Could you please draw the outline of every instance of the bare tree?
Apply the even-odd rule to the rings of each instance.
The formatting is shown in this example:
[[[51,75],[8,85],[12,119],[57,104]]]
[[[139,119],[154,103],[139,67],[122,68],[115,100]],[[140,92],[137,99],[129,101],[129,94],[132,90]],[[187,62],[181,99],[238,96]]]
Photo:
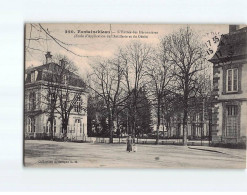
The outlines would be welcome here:
[[[174,68],[173,75],[177,78],[176,83],[176,89],[177,93],[181,94],[183,98],[182,103],[183,101],[183,144],[187,146],[187,131],[188,109],[188,103],[190,98],[195,95],[195,93],[197,86],[198,73],[204,69],[205,57],[205,53],[202,44],[197,36],[191,29],[189,26],[188,26],[172,34],[163,39],[163,46],[165,51],[167,51],[167,56],[170,62]]]
[[[173,92],[174,91],[169,90],[163,98],[162,103],[162,109],[161,107],[162,113],[162,119],[167,131],[167,137],[170,137],[171,135],[171,128],[172,120],[177,113],[181,111],[181,97],[180,95]]]
[[[133,98],[132,105],[129,105],[130,114],[132,115],[133,121],[133,126],[131,130],[133,136],[135,137],[136,126],[137,108],[137,103],[139,96],[140,90],[146,83],[145,79],[146,69],[147,67],[150,63],[150,57],[153,51],[151,47],[145,44],[143,44],[139,42],[134,42],[129,45],[123,49],[120,50],[120,55],[125,67],[124,72],[125,82],[125,86],[127,90],[127,93]]]
[[[59,107],[59,113],[61,117],[62,121],[62,126],[63,132],[65,139],[67,136],[67,129],[70,116],[72,110],[74,107],[77,112],[86,111],[86,107],[83,107],[84,102],[81,98],[82,93],[85,92],[85,84],[79,76],[75,74],[77,70],[73,63],[67,59],[66,58],[62,58],[60,62],[60,69],[58,69],[58,75],[60,79],[59,87],[58,91]],[[77,105],[76,104],[77,102],[81,102]],[[77,109],[76,106],[80,106]]]
[[[205,62],[204,66],[204,70],[203,70],[198,74],[197,79],[197,88],[196,86],[197,92],[197,96],[202,98],[206,98],[210,96],[211,96],[212,90],[212,77],[211,79],[212,74],[211,69],[212,71],[212,67],[210,67],[210,65]]]
[[[43,87],[45,90],[45,92],[44,93],[41,89],[40,94],[40,100],[41,105],[45,105],[44,108],[44,112],[47,113],[48,117],[48,121],[50,122],[50,127],[51,128],[50,135],[52,140],[54,136],[54,118],[56,110],[60,109],[59,108],[58,101],[57,102],[58,98],[59,83],[60,81],[58,75],[54,74],[54,72],[52,71],[54,67],[50,67],[52,66],[48,64],[49,65],[46,65],[44,77],[45,82]]]
[[[166,50],[165,52],[164,47],[162,51],[163,52],[159,51],[154,52],[150,65],[147,68],[147,75],[149,80],[148,85],[149,90],[151,93],[153,104],[154,107],[156,111],[157,125],[157,130],[156,128],[157,133],[156,144],[158,144],[159,140],[159,132],[162,115],[164,112],[164,104],[168,102],[165,101],[167,95],[169,94],[169,90],[171,86],[169,85],[172,78],[171,66],[170,65],[166,55]]]
[[[41,96],[42,103],[46,105],[44,110],[48,115],[48,120],[51,126],[51,137],[53,137],[54,116],[55,112],[59,113],[62,120],[62,127],[63,137],[66,138],[67,136],[67,131],[69,119],[72,109],[76,106],[76,102],[78,101],[82,102],[77,106],[81,107],[76,109],[80,111],[87,109],[83,107],[83,100],[81,99],[81,95],[85,90],[85,83],[79,77],[76,73],[77,69],[74,65],[66,56],[59,55],[53,60],[57,63],[52,63],[46,64],[46,71],[43,79],[46,81],[44,85],[45,93]]]
[[[106,106],[106,109],[108,117],[108,123],[110,135],[110,143],[113,143],[113,131],[114,123],[112,123],[116,120],[116,116],[118,113],[118,107],[125,101],[126,97],[124,96],[124,92],[122,84],[123,80],[123,75],[124,71],[121,60],[118,56],[115,58],[110,60],[106,60],[99,62],[92,66],[93,68],[93,73],[89,75],[90,84],[89,87],[93,92],[95,95],[100,97],[104,102]]]

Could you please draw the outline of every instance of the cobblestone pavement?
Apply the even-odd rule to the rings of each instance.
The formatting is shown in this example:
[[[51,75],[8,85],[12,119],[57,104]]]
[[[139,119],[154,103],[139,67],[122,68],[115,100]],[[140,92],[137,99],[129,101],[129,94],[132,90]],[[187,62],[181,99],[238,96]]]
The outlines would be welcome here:
[[[246,168],[246,150],[238,149],[232,149],[208,147],[191,147],[168,145],[149,145],[137,144],[137,152],[127,152],[125,144],[104,144],[83,143],[61,142],[38,140],[25,140],[25,166],[32,167],[86,167],[95,167],[102,168],[100,167],[117,168]]]

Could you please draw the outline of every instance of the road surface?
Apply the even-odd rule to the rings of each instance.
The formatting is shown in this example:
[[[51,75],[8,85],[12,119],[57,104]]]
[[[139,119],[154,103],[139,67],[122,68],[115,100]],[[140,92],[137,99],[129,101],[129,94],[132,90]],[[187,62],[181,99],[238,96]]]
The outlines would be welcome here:
[[[95,167],[102,168],[100,167],[117,168],[246,168],[246,150],[240,149],[232,149],[208,147],[190,146],[190,147],[171,145],[151,145],[137,144],[137,152],[126,152],[126,144],[107,144],[83,143],[63,142],[59,142],[40,140],[25,140],[25,152],[24,157],[25,166],[30,167]]]

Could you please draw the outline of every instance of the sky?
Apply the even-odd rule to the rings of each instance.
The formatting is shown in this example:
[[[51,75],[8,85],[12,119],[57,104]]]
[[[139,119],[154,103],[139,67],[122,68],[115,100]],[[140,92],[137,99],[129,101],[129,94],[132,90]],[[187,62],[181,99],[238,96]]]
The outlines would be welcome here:
[[[45,63],[45,52],[50,51],[53,56],[60,54],[67,56],[78,68],[79,74],[84,77],[89,70],[90,72],[90,64],[92,64],[99,58],[109,58],[113,57],[120,47],[124,47],[134,40],[137,40],[141,42],[155,46],[159,45],[161,39],[165,36],[177,30],[182,27],[186,27],[186,24],[109,24],[62,24],[58,23],[54,24],[41,24],[44,30],[57,39],[57,43],[42,30],[38,23],[26,24],[25,29],[25,38],[26,40],[25,45],[29,48],[25,50],[26,67],[41,65]],[[207,41],[212,39],[212,37],[221,35],[229,32],[229,25],[195,25],[188,25],[201,37],[202,41],[208,44]],[[74,53],[72,53],[61,47],[58,43],[71,51]],[[217,44],[212,46],[215,52]]]

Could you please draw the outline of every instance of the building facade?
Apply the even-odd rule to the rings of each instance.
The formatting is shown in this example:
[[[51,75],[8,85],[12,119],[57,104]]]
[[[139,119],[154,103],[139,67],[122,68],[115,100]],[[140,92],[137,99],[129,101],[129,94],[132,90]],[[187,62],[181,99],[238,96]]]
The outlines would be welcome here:
[[[189,101],[189,109],[187,125],[187,132],[188,138],[189,140],[204,139],[211,139],[210,135],[211,127],[211,114],[212,116],[211,110],[210,99],[208,98],[195,98],[197,97],[193,98]],[[169,136],[171,137],[175,137],[182,138],[183,136],[183,111],[179,111],[171,120],[171,124]]]
[[[24,118],[24,123],[25,139],[60,139],[66,137],[66,139],[77,140],[86,140],[87,134],[87,116],[86,112],[87,104],[87,93],[84,82],[80,77],[73,73],[68,71],[63,75],[62,82],[54,78],[59,78],[58,73],[61,73],[61,65],[51,62],[51,55],[48,51],[46,55],[46,63],[40,66],[29,68],[25,71],[24,105],[25,109]],[[63,123],[65,117],[68,117],[68,123],[65,129]]]
[[[235,143],[246,142],[246,135],[247,125],[246,121],[247,117],[247,51],[247,27],[241,29],[236,25],[230,25],[228,34],[222,35],[216,52],[214,55],[209,61],[213,63],[213,114],[212,118],[213,122],[212,131],[212,142]]]

